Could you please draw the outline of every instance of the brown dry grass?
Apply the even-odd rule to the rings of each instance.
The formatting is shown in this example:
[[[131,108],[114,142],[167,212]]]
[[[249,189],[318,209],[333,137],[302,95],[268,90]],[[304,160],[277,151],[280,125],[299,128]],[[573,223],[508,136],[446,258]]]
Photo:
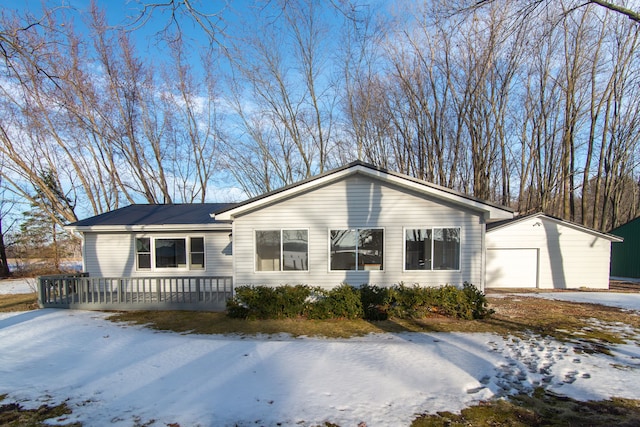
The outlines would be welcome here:
[[[38,308],[37,297],[37,293],[32,293],[29,294],[0,295],[0,312],[7,312],[26,311],[33,310]]]
[[[224,313],[190,312],[127,312],[114,314],[110,320],[143,324],[155,329],[173,331],[181,333],[214,334],[239,334],[250,335],[286,333],[295,336],[351,337],[384,332],[396,333],[405,332],[491,332],[505,335],[531,332],[578,344],[586,351],[607,351],[607,346],[631,338],[618,329],[614,330],[607,325],[623,323],[640,332],[640,316],[620,309],[598,305],[556,301],[523,296],[505,295],[501,297],[489,297],[490,307],[496,312],[488,319],[468,321],[439,316],[411,320],[393,319],[382,321],[348,320],[311,320],[301,319],[269,320],[244,320],[228,318]]]

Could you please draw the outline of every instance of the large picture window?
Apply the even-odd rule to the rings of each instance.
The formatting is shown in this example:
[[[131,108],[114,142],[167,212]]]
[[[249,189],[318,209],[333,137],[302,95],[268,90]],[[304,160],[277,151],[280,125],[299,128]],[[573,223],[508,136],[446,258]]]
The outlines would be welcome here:
[[[360,271],[369,270],[383,270],[383,261],[384,233],[383,229],[361,229],[352,229],[330,230],[330,259],[331,270],[356,270]]]
[[[170,238],[162,238],[140,237],[136,239],[136,248],[137,270],[165,269],[205,269],[205,252],[204,237]]]
[[[415,228],[405,230],[405,270],[460,270],[460,228]]]
[[[293,229],[287,230],[257,230],[255,233],[255,255],[256,263],[255,267],[256,271],[308,271],[308,230]]]
[[[186,268],[187,264],[186,257],[186,239],[167,239],[164,238],[160,239],[155,239],[155,268]]]

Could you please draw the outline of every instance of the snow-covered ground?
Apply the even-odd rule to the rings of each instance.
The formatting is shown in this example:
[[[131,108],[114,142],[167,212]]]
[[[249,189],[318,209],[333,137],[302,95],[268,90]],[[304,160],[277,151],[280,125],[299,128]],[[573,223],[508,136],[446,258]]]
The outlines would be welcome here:
[[[582,303],[598,304],[631,310],[640,311],[640,293],[624,293],[602,292],[587,292],[581,291],[579,292],[559,292],[528,294],[521,294],[528,296],[535,296],[541,298]]]
[[[73,412],[63,423],[77,421],[94,426],[129,426],[154,421],[157,426],[175,423],[185,426],[277,425],[295,426],[317,425],[327,421],[350,427],[364,421],[369,426],[407,426],[416,414],[446,410],[456,411],[482,400],[544,385],[551,390],[579,399],[603,399],[613,396],[640,399],[640,339],[613,348],[613,356],[581,354],[570,345],[533,336],[526,338],[504,338],[491,334],[433,333],[378,334],[352,339],[293,338],[285,335],[273,337],[209,336],[158,332],[139,326],[116,324],[106,320],[108,313],[46,309],[20,313],[0,313],[0,393],[29,407],[66,401]],[[615,294],[628,299],[630,294]]]
[[[31,278],[29,279],[12,279],[0,280],[0,294],[23,294],[32,293],[36,292],[36,278]]]

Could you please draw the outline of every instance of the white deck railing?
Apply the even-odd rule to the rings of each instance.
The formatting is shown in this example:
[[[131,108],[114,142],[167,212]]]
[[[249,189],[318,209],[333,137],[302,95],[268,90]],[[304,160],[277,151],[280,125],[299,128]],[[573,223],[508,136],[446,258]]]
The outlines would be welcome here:
[[[83,273],[74,275],[64,275],[42,276],[38,278],[38,296],[40,306],[44,308],[56,307],[95,310],[192,310],[221,311],[225,309],[227,300],[233,296],[233,287],[232,278],[227,276],[177,277],[119,277],[115,278],[91,277]]]

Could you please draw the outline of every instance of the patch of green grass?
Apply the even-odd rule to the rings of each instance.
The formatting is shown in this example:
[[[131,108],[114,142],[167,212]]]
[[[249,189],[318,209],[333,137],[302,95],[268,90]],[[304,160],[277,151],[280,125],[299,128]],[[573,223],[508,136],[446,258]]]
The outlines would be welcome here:
[[[0,295],[0,312],[7,312],[26,311],[33,310],[38,308],[37,296],[36,292],[31,294],[16,294]]]
[[[463,409],[460,414],[445,412],[420,416],[414,420],[411,427],[424,427],[449,426],[453,427],[472,426],[476,427],[565,426],[635,426],[640,425],[640,401],[615,398],[610,400],[581,402],[573,399],[557,395],[542,389],[538,389],[531,395],[517,395],[508,400],[494,400]]]
[[[67,407],[66,402],[56,406],[41,405],[38,409],[25,409],[19,404],[11,402],[9,403],[3,403],[7,395],[0,395],[0,425],[11,427],[42,427],[51,425],[46,421],[56,419],[56,425],[70,427],[80,427],[83,425],[77,422],[68,424],[61,424],[72,411]]]

